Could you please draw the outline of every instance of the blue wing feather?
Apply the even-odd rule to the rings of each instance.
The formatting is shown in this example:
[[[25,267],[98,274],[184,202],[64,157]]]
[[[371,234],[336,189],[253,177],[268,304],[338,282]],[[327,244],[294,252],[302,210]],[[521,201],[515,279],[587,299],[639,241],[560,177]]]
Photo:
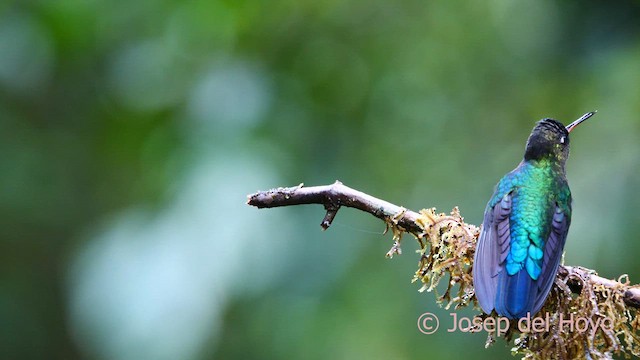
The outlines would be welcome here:
[[[487,206],[485,213],[482,229],[478,242],[474,259],[473,275],[476,297],[480,306],[487,313],[491,313],[494,307],[498,282],[498,275],[503,271],[505,260],[509,252],[510,242],[510,232],[509,219],[511,211],[511,194],[509,193],[493,207]]]
[[[541,274],[538,280],[538,295],[536,299],[532,314],[536,313],[541,309],[552,286],[556,277],[557,270],[560,263],[570,224],[570,215],[565,213],[560,206],[556,206],[551,229],[548,239],[545,245]]]

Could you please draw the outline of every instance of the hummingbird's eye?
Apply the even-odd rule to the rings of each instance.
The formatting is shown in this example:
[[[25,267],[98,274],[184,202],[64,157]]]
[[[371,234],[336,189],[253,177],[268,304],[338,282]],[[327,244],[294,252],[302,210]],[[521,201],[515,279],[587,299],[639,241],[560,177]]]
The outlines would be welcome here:
[[[564,144],[566,140],[565,136],[562,136],[560,139],[560,143],[563,144]]]

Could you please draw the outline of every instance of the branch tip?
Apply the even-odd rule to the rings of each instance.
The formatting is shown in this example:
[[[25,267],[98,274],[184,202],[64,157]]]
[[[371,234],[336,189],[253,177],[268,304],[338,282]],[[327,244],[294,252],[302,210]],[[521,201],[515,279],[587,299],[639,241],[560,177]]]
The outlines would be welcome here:
[[[335,217],[336,216],[339,209],[339,205],[338,207],[327,209],[327,211],[320,225],[321,226],[323,230],[327,230],[330,226]]]

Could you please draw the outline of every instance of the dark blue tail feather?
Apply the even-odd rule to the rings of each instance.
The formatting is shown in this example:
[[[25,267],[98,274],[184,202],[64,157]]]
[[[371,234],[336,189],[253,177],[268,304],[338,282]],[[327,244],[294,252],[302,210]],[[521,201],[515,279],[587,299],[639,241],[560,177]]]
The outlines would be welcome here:
[[[499,315],[511,318],[519,318],[527,316],[527,312],[528,314],[538,309],[533,309],[535,303],[536,293],[533,289],[537,286],[537,282],[531,278],[525,269],[521,269],[519,272],[511,276],[504,272],[499,275],[498,285],[496,293],[495,306],[495,310]],[[531,316],[535,315],[532,313]]]

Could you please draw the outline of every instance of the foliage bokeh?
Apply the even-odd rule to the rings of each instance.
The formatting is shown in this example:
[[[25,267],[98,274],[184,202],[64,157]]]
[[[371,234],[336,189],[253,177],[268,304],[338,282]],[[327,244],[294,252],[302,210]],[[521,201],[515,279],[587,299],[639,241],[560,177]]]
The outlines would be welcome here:
[[[528,133],[536,120],[550,116],[566,123],[595,108],[599,113],[572,134],[572,154],[567,168],[574,199],[574,212],[564,263],[589,267],[612,279],[628,272],[632,282],[640,281],[638,230],[640,149],[640,38],[640,3],[528,1],[446,2],[358,0],[338,1],[141,1],[62,0],[5,2],[0,7],[0,220],[3,230],[0,242],[0,358],[197,359],[226,358],[380,358],[509,357],[509,349],[500,342],[484,351],[485,335],[441,332],[426,337],[415,326],[421,312],[436,312],[448,327],[448,311],[436,307],[433,293],[418,293],[410,282],[418,259],[405,244],[405,253],[391,261],[384,258],[390,242],[380,222],[356,211],[341,211],[329,232],[319,232],[322,208],[257,210],[244,205],[246,193],[277,186],[328,184],[338,179],[353,187],[412,209],[459,207],[469,223],[480,224],[483,209],[496,181],[519,162]]]

